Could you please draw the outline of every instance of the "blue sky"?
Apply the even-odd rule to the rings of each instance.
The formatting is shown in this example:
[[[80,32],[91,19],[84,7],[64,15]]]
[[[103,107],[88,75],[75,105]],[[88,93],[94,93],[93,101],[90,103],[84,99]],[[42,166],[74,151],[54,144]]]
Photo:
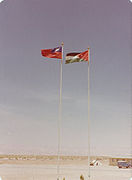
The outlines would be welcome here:
[[[65,1],[59,0],[54,1],[48,0],[43,1],[41,0],[14,0],[12,1],[6,0],[0,4],[0,85],[0,120],[1,124],[0,139],[1,153],[42,153],[55,154],[57,150],[57,127],[58,115],[59,93],[59,75],[60,61],[55,59],[48,59],[41,56],[40,51],[41,49],[58,47],[64,41],[64,56],[70,52],[85,51],[90,45],[91,51],[90,74],[90,109],[91,131],[91,152],[94,156],[96,154],[111,155],[127,155],[131,153],[131,27],[130,18],[131,4],[129,1],[119,0],[115,1],[97,0],[69,0]],[[66,65],[63,63],[62,116],[62,125],[61,152],[64,154],[87,154],[87,63],[83,62]]]

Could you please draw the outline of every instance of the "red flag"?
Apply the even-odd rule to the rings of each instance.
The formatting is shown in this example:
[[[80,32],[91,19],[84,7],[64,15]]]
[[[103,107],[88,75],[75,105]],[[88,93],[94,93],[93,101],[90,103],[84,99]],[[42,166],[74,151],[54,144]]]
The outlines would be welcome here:
[[[62,57],[62,47],[56,47],[58,48],[51,49],[47,49],[41,50],[42,57],[43,56],[50,58],[54,58],[61,59]]]
[[[88,56],[88,50],[79,54],[78,55],[79,58],[85,61],[89,61]]]

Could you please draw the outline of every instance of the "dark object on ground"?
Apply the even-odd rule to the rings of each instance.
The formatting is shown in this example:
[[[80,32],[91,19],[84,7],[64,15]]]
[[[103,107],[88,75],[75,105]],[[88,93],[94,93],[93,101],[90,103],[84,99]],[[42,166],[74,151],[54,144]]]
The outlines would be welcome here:
[[[84,176],[82,174],[80,177],[80,180],[84,180]]]

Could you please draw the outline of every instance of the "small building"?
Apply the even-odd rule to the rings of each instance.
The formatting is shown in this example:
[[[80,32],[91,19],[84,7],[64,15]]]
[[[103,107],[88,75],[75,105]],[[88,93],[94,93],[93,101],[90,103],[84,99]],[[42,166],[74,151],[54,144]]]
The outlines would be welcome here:
[[[132,164],[132,157],[112,157],[110,158],[109,159],[109,165],[112,166],[117,166],[119,160],[120,161],[125,161],[131,164]]]

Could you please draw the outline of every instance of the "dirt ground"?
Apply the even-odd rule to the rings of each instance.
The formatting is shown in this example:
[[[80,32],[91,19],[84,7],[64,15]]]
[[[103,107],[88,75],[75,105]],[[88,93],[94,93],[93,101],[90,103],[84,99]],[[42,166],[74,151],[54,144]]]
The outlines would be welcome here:
[[[53,180],[57,179],[57,168],[55,162],[52,163],[52,160],[48,161],[33,161],[35,162],[27,161],[19,161],[19,164],[18,162],[14,160],[10,161],[2,162],[0,164],[0,176],[2,180]],[[109,166],[106,162],[100,166],[91,167],[91,176],[90,180],[129,180],[132,176],[132,169],[119,169],[118,167],[114,166]],[[81,174],[83,175],[85,179],[89,179],[87,177],[87,172],[88,168],[87,167],[86,162],[78,161],[68,161],[64,160],[61,164],[60,169],[60,180],[62,180],[64,176],[66,180],[77,180],[81,179],[79,178]]]

